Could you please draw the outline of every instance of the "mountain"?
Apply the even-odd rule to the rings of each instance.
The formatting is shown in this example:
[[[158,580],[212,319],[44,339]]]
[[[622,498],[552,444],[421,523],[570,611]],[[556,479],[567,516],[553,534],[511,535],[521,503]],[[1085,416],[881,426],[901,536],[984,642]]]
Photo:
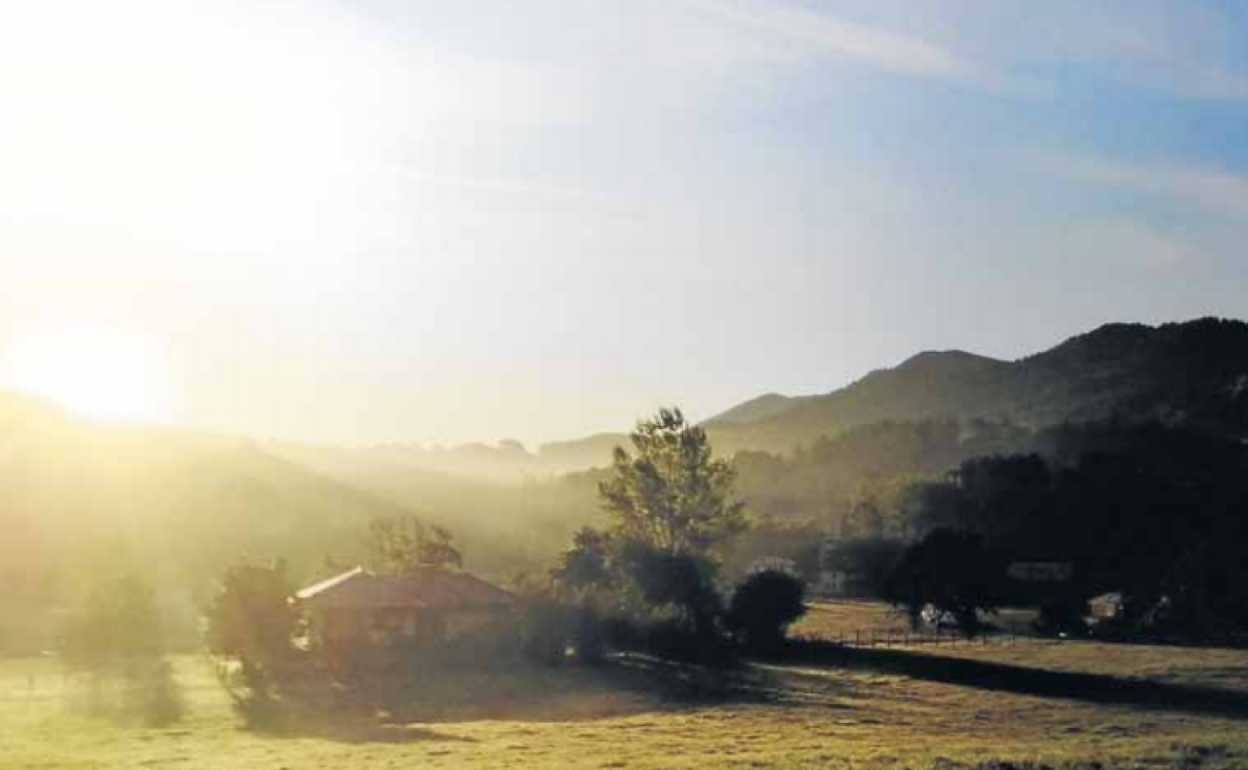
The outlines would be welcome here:
[[[413,465],[431,456],[446,462],[445,454],[392,447],[371,451],[285,445],[164,428],[94,421],[77,417],[40,400],[0,391],[0,650],[4,649],[20,610],[63,605],[77,600],[94,575],[138,570],[158,582],[163,597],[202,595],[226,564],[240,557],[285,559],[296,583],[316,576],[326,555],[348,565],[362,558],[361,533],[373,518],[413,513],[451,529],[470,569],[498,577],[543,564],[567,542],[573,529],[594,518],[595,480],[570,477],[555,483],[506,483],[421,469]],[[514,462],[522,461],[523,447],[506,446],[465,450],[464,456],[478,459],[497,451]]]
[[[78,418],[32,399],[0,394],[0,532],[0,570],[12,570],[33,559],[33,567],[48,569],[95,557],[89,551],[99,545],[142,557],[147,567],[164,578],[180,582],[239,555],[306,555],[315,560],[329,545],[355,539],[354,531],[373,516],[399,513],[401,507],[264,451],[251,441],[149,427],[95,422]]]
[[[205,586],[226,562],[242,554],[287,557],[297,581],[309,576],[327,553],[343,561],[359,558],[359,530],[373,517],[413,512],[452,528],[471,568],[496,576],[543,565],[568,542],[571,531],[598,518],[596,474],[573,471],[608,464],[613,447],[627,442],[626,435],[606,434],[527,450],[516,442],[431,449],[405,445],[352,449],[231,438],[160,428],[99,423],[77,418],[37,400],[0,392],[0,646],[7,603],[41,606],[68,598],[100,565],[137,560],[166,585],[189,591]],[[704,423],[721,456],[749,448],[789,454],[799,443],[809,448],[800,464],[756,453],[739,458],[742,490],[761,511],[818,512],[851,494],[861,477],[893,473],[938,471],[1016,430],[1115,417],[1124,421],[1156,420],[1242,441],[1248,434],[1248,323],[1204,319],[1181,324],[1105,326],[1018,361],[1001,361],[961,351],[925,352],[826,395],[791,397],[772,394],[748,401]]]
[[[1115,417],[1130,421],[1157,420],[1236,437],[1248,436],[1248,323],[1210,318],[1155,327],[1138,324],[1110,324],[1070,339],[1049,350],[1012,362],[955,351],[921,353],[893,368],[874,372],[845,388],[824,395],[792,398],[764,397],[741,405],[705,423],[718,449],[725,453],[746,448],[780,451],[855,427],[885,420],[906,421],[947,418],[1007,421],[1023,427],[1039,428],[1067,422],[1084,422]]]
[[[886,421],[984,420],[1035,429],[1070,422],[1087,422],[1115,416],[1128,420],[1159,420],[1232,436],[1248,436],[1248,323],[1208,318],[1164,325],[1110,324],[1070,339],[1049,350],[1010,362],[959,350],[921,352],[893,368],[872,372],[850,386],[821,395],[792,396],[770,393],[740,404],[703,422],[717,451],[724,456],[748,449],[784,453],[822,438],[837,436],[854,427]],[[493,447],[478,444],[430,450],[417,447],[382,447],[355,451],[354,460],[341,455],[336,459],[348,463],[381,463],[462,477],[516,483],[609,465],[613,447],[629,445],[625,433],[604,433],[581,439],[547,443],[531,453],[512,441]],[[297,450],[285,445],[278,453],[306,462],[313,448]],[[323,467],[335,471],[337,461]]]
[[[798,399],[773,393],[769,393],[755,398],[734,407],[712,418],[703,424],[707,427],[722,425],[731,425],[751,423],[771,417],[787,411]]]

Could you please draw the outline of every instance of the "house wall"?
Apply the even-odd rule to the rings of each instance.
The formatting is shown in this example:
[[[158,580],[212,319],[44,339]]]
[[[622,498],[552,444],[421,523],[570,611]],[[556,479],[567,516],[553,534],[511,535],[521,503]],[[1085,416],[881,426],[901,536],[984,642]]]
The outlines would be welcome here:
[[[381,608],[364,610],[336,608],[312,613],[314,629],[326,643],[344,645],[381,645],[402,641],[415,644],[436,642],[460,637],[486,627],[498,619],[502,613],[497,610],[457,610],[439,611],[404,608]]]
[[[500,617],[501,613],[496,610],[462,610],[445,613],[445,638],[452,639],[483,629],[493,623]]]

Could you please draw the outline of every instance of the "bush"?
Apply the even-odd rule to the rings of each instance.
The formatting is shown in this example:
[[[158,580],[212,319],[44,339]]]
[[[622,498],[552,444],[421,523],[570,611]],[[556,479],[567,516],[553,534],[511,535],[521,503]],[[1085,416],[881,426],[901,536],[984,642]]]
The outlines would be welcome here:
[[[62,651],[66,662],[73,668],[99,673],[106,671],[116,673],[134,660],[158,660],[164,653],[154,591],[146,581],[137,575],[129,575],[118,579],[103,581],[94,586],[85,607],[68,624],[64,633]]]
[[[1068,599],[1049,602],[1041,606],[1038,617],[1033,625],[1036,631],[1043,634],[1060,635],[1085,635],[1088,630],[1085,618],[1089,613],[1087,602],[1079,599]]]
[[[1005,580],[1005,566],[1003,560],[987,548],[979,535],[959,531],[935,529],[920,541],[906,548],[889,581],[886,592],[888,600],[896,606],[905,608],[913,625],[917,627],[924,608],[930,604],[941,614],[949,613],[966,635],[971,636],[980,631],[979,611],[995,612],[998,593]]]
[[[85,606],[69,623],[64,633],[62,652],[69,667],[87,677],[87,709],[93,715],[110,715],[127,721],[136,720],[151,726],[167,726],[180,720],[184,710],[183,700],[170,664],[166,658],[154,593],[150,585],[136,574],[102,582],[95,585]]]
[[[166,727],[181,721],[185,711],[185,703],[183,694],[176,680],[173,668],[168,660],[161,659],[154,662],[137,663],[126,671],[127,687],[123,704],[126,712],[151,727]]]
[[[572,619],[570,610],[560,602],[544,597],[533,597],[526,601],[520,616],[520,644],[525,656],[537,663],[550,666],[559,665],[564,662],[572,633]]]
[[[714,567],[709,561],[687,554],[674,554],[660,551],[638,543],[630,543],[623,550],[620,561],[622,569],[646,606],[652,610],[674,612],[677,620],[699,635],[712,632],[722,611],[720,598],[712,582]]]
[[[670,619],[650,624],[644,628],[644,651],[661,658],[705,665],[722,665],[731,661],[733,656],[731,645],[717,630],[708,627],[696,628],[675,619]]]
[[[788,626],[805,614],[805,583],[798,577],[786,571],[767,569],[750,574],[734,591],[726,618],[727,625],[739,642],[747,649],[759,652],[774,651],[783,640]]]
[[[207,612],[207,644],[209,652],[217,658],[215,671],[247,728],[273,727],[280,718],[281,687],[290,681],[298,660],[294,638],[300,627],[299,615],[289,601],[292,592],[282,566],[261,567],[243,563],[232,566],[226,571],[219,590]]]
[[[571,641],[576,658],[578,662],[592,664],[601,662],[606,652],[607,635],[603,620],[596,611],[587,607],[582,607],[574,610],[573,631]]]

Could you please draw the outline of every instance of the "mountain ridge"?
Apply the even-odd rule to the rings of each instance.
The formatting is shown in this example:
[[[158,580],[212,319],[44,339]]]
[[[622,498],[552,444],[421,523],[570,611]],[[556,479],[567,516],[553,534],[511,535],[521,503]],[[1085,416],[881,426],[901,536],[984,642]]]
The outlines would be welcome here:
[[[1083,422],[1112,417],[1161,420],[1239,436],[1248,435],[1248,397],[1235,384],[1248,375],[1248,324],[1235,320],[1203,318],[1158,325],[1112,323],[1072,337],[1046,350],[1008,362],[960,350],[922,352],[889,369],[877,370],[843,388],[819,396],[789,397],[787,408],[758,419],[726,422],[714,417],[706,422],[724,447],[783,451],[801,443],[880,420],[916,420],[946,418],[999,420],[1035,428],[1066,422]]]

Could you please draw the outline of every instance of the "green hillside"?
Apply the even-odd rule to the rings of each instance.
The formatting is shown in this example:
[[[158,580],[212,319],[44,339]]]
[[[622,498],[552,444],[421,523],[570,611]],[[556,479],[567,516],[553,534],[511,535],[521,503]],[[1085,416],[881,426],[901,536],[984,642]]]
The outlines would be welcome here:
[[[1158,327],[1119,324],[1106,326],[1069,340],[1048,351],[1010,363],[958,351],[922,353],[891,369],[874,372],[848,387],[821,396],[790,398],[778,412],[771,407],[752,419],[737,408],[706,423],[722,452],[745,448],[782,451],[859,426],[887,420],[910,421],[950,418],[1007,422],[1035,429],[1067,422],[1084,422],[1117,417],[1128,420],[1157,420],[1239,437],[1248,433],[1248,323],[1203,319]]]

